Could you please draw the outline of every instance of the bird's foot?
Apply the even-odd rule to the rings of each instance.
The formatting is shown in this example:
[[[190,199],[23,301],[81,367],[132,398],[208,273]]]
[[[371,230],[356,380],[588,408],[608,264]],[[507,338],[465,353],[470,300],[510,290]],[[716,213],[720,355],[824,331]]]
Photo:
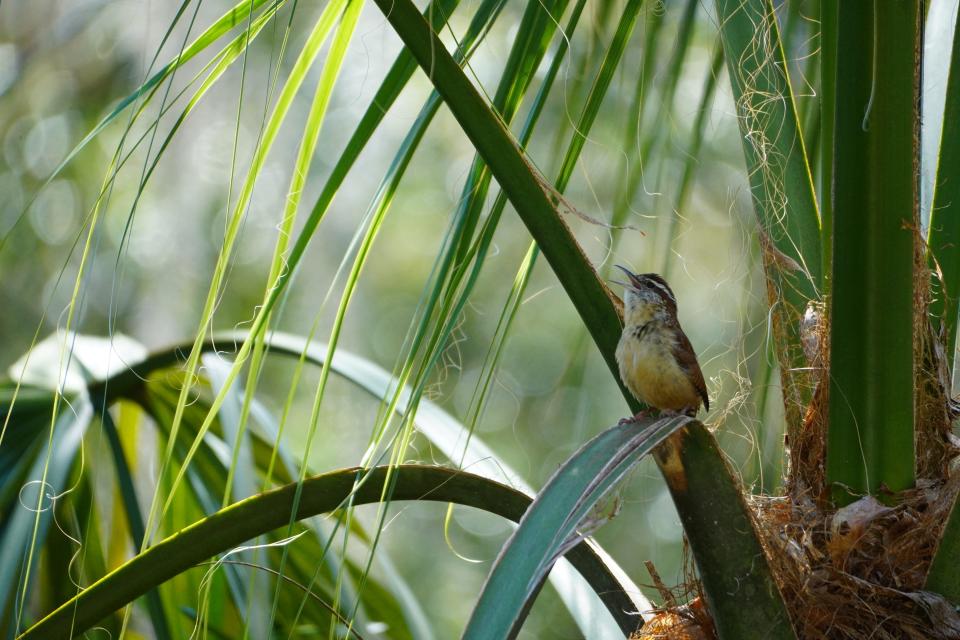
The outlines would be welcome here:
[[[622,425],[626,424],[635,423],[650,417],[650,410],[641,410],[632,416],[620,419],[617,425]]]

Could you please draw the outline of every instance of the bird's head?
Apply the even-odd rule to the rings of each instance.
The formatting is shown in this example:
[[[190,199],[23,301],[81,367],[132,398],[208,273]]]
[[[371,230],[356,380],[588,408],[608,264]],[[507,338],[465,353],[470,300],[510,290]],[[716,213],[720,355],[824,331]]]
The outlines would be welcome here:
[[[621,283],[624,287],[624,318],[628,319],[634,316],[653,316],[661,313],[675,315],[677,310],[676,298],[666,281],[659,275],[654,273],[640,274],[633,273],[621,265],[617,265],[627,277],[627,282]]]

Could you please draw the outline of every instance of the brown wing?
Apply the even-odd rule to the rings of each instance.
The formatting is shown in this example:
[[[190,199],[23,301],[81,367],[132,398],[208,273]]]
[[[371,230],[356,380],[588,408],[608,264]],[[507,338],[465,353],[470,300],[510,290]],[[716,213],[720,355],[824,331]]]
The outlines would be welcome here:
[[[678,323],[675,326],[678,339],[673,348],[673,354],[678,364],[690,375],[690,379],[703,401],[705,409],[709,411],[709,399],[706,386],[703,375],[697,360],[695,352],[688,338]]]

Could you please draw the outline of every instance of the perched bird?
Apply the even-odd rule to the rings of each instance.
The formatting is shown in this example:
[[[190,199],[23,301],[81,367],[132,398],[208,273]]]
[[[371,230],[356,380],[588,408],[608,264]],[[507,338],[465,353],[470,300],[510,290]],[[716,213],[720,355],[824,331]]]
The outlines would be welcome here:
[[[701,403],[709,410],[709,400],[703,376],[691,343],[678,322],[676,298],[666,281],[657,274],[634,274],[622,266],[617,265],[627,276],[628,282],[624,284],[624,327],[616,352],[616,356],[622,381],[638,400],[663,412],[696,415]],[[643,418],[644,412],[639,412],[633,419]]]

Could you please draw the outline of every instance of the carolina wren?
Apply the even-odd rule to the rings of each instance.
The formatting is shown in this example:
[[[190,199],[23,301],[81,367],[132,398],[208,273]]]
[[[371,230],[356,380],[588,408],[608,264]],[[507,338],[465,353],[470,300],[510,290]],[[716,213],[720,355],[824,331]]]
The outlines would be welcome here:
[[[627,276],[628,282],[624,284],[624,327],[616,352],[616,356],[622,381],[637,399],[653,408],[672,413],[696,414],[701,403],[709,410],[709,400],[703,376],[691,343],[678,322],[676,298],[666,281],[657,274],[634,274],[622,266],[617,265]]]

